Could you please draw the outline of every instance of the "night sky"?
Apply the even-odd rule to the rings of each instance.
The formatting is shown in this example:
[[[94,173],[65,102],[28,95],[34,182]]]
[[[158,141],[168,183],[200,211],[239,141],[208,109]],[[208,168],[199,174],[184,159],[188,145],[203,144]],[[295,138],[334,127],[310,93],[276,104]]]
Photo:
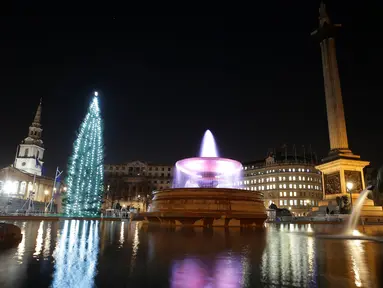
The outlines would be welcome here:
[[[262,159],[269,149],[288,143],[290,151],[294,143],[301,150],[302,145],[311,145],[319,156],[325,156],[329,149],[322,70],[319,45],[309,34],[318,27],[319,1],[267,1],[261,5],[258,0],[248,7],[235,7],[234,3],[211,10],[206,7],[164,7],[147,10],[121,8],[107,9],[101,14],[89,13],[81,17],[53,16],[37,9],[33,12],[0,18],[1,43],[0,47],[1,95],[0,121],[2,128],[0,146],[0,167],[13,163],[17,144],[26,137],[40,98],[43,98],[42,124],[47,174],[52,177],[56,166],[65,169],[78,128],[86,112],[94,90],[100,91],[105,137],[105,163],[121,163],[132,160],[140,160],[172,164],[180,158],[196,156],[204,130],[211,129],[217,141],[221,155],[243,161]],[[381,70],[383,66],[382,21],[383,1],[359,1],[355,4],[344,1],[327,1],[327,8],[333,22],[342,24],[336,43],[350,147],[354,152],[376,165],[383,164],[382,108],[383,83]]]

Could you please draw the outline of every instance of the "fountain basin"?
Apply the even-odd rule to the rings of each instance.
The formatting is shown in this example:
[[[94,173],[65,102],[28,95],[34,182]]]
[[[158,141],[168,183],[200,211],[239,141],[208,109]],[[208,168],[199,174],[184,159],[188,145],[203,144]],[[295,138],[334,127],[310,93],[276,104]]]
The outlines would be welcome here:
[[[258,192],[248,191],[239,189],[225,188],[200,187],[198,188],[177,188],[161,190],[156,192],[152,201],[150,211],[139,215],[144,217],[147,223],[153,222],[157,223],[173,225],[212,226],[262,226],[267,217],[265,208],[263,204],[263,195]]]
[[[176,169],[185,174],[189,179],[189,181],[199,187],[223,187],[230,188],[234,186],[236,181],[242,170],[242,164],[239,162],[231,159],[218,157],[194,157],[180,160],[176,164]]]

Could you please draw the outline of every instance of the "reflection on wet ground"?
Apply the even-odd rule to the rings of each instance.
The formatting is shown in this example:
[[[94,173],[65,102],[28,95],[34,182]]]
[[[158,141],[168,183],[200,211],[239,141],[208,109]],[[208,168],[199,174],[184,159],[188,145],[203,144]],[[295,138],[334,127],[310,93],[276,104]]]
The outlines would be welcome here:
[[[335,234],[340,232],[340,225],[304,225],[292,224],[266,225],[265,229],[257,230],[227,229],[219,228],[206,230],[201,228],[166,228],[142,226],[140,222],[110,222],[69,220],[60,222],[35,221],[21,222],[11,222],[21,227],[24,238],[17,247],[0,251],[0,287],[175,287],[338,287],[383,287],[383,244],[360,240],[321,239],[314,236],[317,234]],[[369,235],[383,237],[383,226],[364,226],[364,232]]]

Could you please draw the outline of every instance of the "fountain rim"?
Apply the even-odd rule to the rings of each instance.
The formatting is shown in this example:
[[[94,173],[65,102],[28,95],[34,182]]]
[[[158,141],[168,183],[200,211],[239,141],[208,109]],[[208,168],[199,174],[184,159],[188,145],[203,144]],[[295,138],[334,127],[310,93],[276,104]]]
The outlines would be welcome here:
[[[186,158],[178,161],[176,162],[175,167],[185,174],[192,176],[197,176],[196,173],[201,172],[213,172],[211,171],[202,171],[198,169],[194,169],[186,168],[185,165],[186,162],[199,161],[205,161],[214,163],[215,162],[222,162],[231,163],[235,165],[235,168],[228,174],[233,174],[243,169],[243,168],[242,164],[238,161],[229,158],[217,157],[189,157],[191,158]]]

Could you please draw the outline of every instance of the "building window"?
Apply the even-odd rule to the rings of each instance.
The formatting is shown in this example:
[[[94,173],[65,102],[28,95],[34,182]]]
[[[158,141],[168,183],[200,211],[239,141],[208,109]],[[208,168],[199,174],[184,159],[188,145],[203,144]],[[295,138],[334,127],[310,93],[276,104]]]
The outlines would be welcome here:
[[[294,205],[297,206],[297,200],[294,200]]]
[[[24,181],[22,183],[21,181],[20,189],[19,193],[21,194],[25,194],[26,190],[27,183]]]
[[[283,198],[283,193],[282,192],[279,193],[281,198],[282,196]]]
[[[290,198],[292,196],[292,192],[290,192],[289,196],[290,194]]]
[[[280,200],[279,202],[280,206],[283,206],[283,200]]]
[[[29,151],[29,150],[27,147],[24,151],[24,157],[28,157]]]
[[[293,200],[290,200],[290,204],[292,207],[293,203]]]
[[[287,195],[287,193],[286,192],[282,192],[284,193],[284,197],[288,196]]]
[[[284,200],[284,206],[287,206],[287,200]]]
[[[298,196],[297,195],[296,191],[295,193],[294,191],[294,197]]]

